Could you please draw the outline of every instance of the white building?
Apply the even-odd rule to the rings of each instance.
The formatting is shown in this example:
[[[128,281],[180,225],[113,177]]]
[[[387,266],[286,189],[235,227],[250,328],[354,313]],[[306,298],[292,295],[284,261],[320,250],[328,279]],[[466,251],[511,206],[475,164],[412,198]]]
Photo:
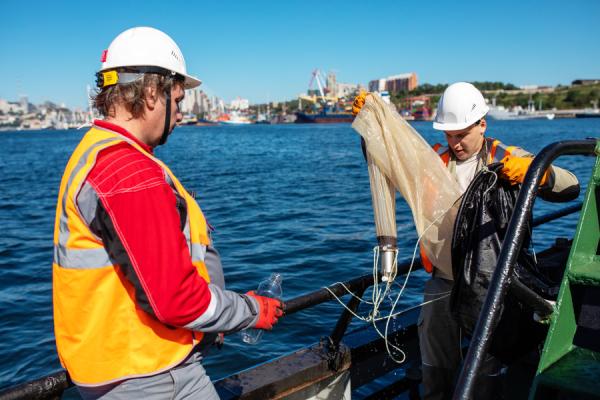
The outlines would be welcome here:
[[[0,99],[0,111],[5,114],[11,113],[20,114],[24,114],[28,112],[28,107],[26,101],[24,106],[22,101],[20,102],[10,102],[4,99]]]
[[[336,96],[339,97],[349,97],[355,95],[359,90],[359,85],[357,84],[345,83],[337,83],[337,89]]]
[[[230,102],[230,109],[235,110],[241,110],[239,111],[247,110],[249,107],[249,100],[247,99],[243,99],[239,97],[238,97]]]
[[[200,90],[196,88],[185,91],[185,96],[183,101],[181,105],[181,110],[184,114],[189,113],[193,113],[194,105],[199,103],[200,95]]]
[[[8,113],[9,109],[9,105],[8,101],[5,100],[0,98],[0,112],[4,114]]]

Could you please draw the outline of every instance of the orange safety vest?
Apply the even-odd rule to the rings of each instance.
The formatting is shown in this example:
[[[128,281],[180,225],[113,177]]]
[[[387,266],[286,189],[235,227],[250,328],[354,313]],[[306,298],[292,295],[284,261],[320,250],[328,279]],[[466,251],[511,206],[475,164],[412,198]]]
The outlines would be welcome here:
[[[126,142],[155,162],[164,170],[166,180],[177,193],[185,199],[187,206],[187,220],[183,233],[186,237],[192,261],[198,272],[208,283],[210,279],[203,259],[209,242],[206,221],[198,205],[166,165],[132,141],[117,133],[103,128],[92,127],[83,138],[73,153],[67,165],[61,182],[56,212],[54,237],[53,288],[54,318],[56,342],[60,363],[67,369],[73,382],[82,386],[97,386],[130,378],[154,375],[178,365],[190,354],[195,344],[201,340],[203,334],[185,329],[166,326],[136,305],[134,287],[126,278],[118,265],[113,264],[100,238],[94,235],[80,214],[76,200],[79,191],[95,163],[99,152],[111,146]]]
[[[485,141],[487,153],[487,160],[486,164],[490,164],[501,161],[505,156],[509,156],[515,147],[516,146],[506,146],[498,140],[491,138],[485,138]],[[447,166],[450,160],[451,155],[450,150],[447,146],[443,146],[439,143],[432,146],[434,151],[436,151],[442,160],[443,164]],[[428,273],[432,273],[433,269],[433,265],[427,256],[424,248],[421,244],[420,249],[421,261],[424,268]]]

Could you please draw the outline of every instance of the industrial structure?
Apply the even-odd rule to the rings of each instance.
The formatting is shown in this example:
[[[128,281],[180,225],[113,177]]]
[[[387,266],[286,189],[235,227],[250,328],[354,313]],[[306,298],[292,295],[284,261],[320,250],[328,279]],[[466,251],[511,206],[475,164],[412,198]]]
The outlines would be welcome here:
[[[325,81],[319,69],[315,69],[312,74],[308,87],[307,93],[298,96],[298,110],[295,123],[333,123],[352,122],[353,118],[352,114],[348,111],[351,106],[351,100],[353,96],[357,94],[360,89],[359,85],[337,83],[335,72],[329,72]],[[303,111],[303,104],[311,104],[311,109],[308,113]],[[316,84],[316,89],[312,89],[314,84]]]

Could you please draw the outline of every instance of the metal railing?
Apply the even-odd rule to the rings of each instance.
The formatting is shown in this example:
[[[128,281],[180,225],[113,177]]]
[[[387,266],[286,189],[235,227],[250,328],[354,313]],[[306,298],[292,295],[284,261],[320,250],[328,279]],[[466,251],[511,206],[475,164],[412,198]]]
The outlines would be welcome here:
[[[525,177],[514,208],[505,236],[508,240],[504,240],[486,298],[481,310],[459,378],[453,399],[472,399],[476,378],[489,348],[493,331],[498,321],[503,302],[510,284],[510,279],[525,235],[529,230],[528,224],[541,180],[546,170],[557,157],[563,155],[581,155],[594,154],[597,142],[594,138],[589,140],[577,140],[557,142],[547,146],[535,157]]]

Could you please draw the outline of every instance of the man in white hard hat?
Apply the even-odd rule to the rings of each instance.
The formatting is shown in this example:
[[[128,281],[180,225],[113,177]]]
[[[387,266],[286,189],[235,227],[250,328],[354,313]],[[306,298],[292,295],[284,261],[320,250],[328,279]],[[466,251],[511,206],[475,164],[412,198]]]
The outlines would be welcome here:
[[[282,302],[250,292],[244,295],[225,290],[222,267],[209,235],[209,227],[197,203],[166,165],[153,155],[154,148],[164,143],[182,116],[179,107],[186,89],[198,86],[200,81],[187,73],[183,55],[174,41],[162,31],[146,27],[137,27],[125,31],[116,37],[102,56],[102,68],[97,75],[99,90],[93,101],[105,119],[95,121],[72,154],[64,173],[58,197],[54,240],[53,289],[55,333],[59,358],[84,399],[123,399],[127,398],[164,399],[194,398],[218,399],[217,393],[201,364],[203,354],[222,334],[247,328],[270,329],[282,314]]]
[[[497,140],[485,136],[487,125],[485,117],[489,109],[480,91],[471,84],[464,82],[457,82],[447,87],[440,99],[436,116],[433,125],[434,129],[444,132],[447,146],[436,145],[435,148],[464,193],[478,171],[485,165],[500,161],[504,164],[499,177],[515,184],[522,183],[525,175],[533,159],[533,155],[518,147],[506,146]],[[461,360],[460,342],[461,338],[459,325],[450,315],[450,295],[453,285],[453,278],[451,270],[432,265],[423,257],[424,266],[432,275],[431,279],[425,283],[424,298],[426,304],[422,307],[419,326],[419,335],[422,363],[424,399],[451,399],[454,389],[454,384]],[[552,165],[546,172],[541,183],[539,194],[542,198],[551,201],[569,201],[578,197],[579,185],[576,177],[568,171]],[[499,398],[502,392],[498,389],[500,371],[502,364],[490,355],[482,368],[483,375],[478,378],[476,399]]]

